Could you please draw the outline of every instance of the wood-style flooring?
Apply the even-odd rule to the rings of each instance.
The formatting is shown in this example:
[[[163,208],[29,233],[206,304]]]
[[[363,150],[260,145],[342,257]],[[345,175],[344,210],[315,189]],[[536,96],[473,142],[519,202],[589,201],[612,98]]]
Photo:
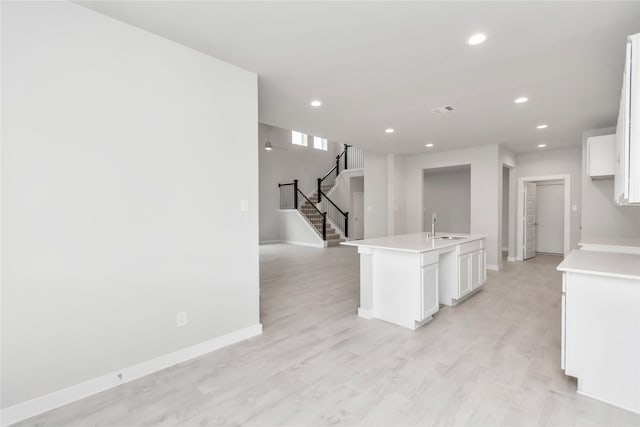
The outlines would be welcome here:
[[[261,320],[265,329],[262,335],[25,421],[19,425],[74,426],[205,426],[209,425],[296,426],[336,425],[393,426],[640,426],[640,416],[576,394],[576,382],[560,371],[560,306],[561,276],[555,269],[561,257],[539,256],[527,262],[507,263],[503,272],[490,272],[483,290],[457,307],[443,307],[430,323],[415,332],[377,320],[366,320],[356,317],[359,297],[358,254],[352,246],[322,249],[282,245],[261,246]]]

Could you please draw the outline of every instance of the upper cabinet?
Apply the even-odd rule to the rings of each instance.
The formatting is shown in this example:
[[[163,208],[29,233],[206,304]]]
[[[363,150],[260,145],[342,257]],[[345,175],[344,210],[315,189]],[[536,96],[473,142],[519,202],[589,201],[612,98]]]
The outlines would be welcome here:
[[[591,137],[587,138],[587,172],[590,177],[594,179],[613,178],[615,174],[616,166],[616,134]]]
[[[619,113],[616,134],[616,158],[615,171],[614,202],[619,205],[640,205],[640,33],[628,37],[626,49],[626,58],[623,79]]]

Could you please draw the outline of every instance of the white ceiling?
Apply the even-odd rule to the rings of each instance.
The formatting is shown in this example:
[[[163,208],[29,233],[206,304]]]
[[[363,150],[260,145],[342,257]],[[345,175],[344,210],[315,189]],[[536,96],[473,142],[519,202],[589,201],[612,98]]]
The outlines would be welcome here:
[[[640,2],[313,2],[95,1],[82,3],[98,11],[259,74],[259,117],[262,122],[380,151],[409,153],[426,152],[425,143],[434,142],[434,151],[495,143],[503,144],[518,152],[535,151],[537,143],[548,143],[548,149],[579,145],[583,130],[615,125],[619,100],[626,36],[640,31]],[[464,43],[475,32],[487,32],[488,41],[472,48]],[[445,115],[430,113],[430,108],[451,104],[456,111]],[[309,108],[309,102],[316,97],[325,103],[318,109]],[[519,96],[528,96],[530,102],[517,105],[512,101]],[[540,122],[550,125],[545,131],[535,129]],[[393,135],[383,133],[386,127],[396,128]]]

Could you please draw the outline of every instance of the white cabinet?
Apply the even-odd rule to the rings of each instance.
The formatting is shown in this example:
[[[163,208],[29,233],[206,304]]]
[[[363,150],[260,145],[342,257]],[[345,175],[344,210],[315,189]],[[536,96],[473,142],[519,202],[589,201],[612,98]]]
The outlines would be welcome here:
[[[616,131],[616,157],[614,195],[614,202],[619,205],[635,205],[640,204],[640,90],[636,89],[640,86],[640,33],[628,38],[618,120]]]
[[[471,254],[471,288],[476,289],[484,283],[485,265],[485,250],[479,250]]]
[[[455,299],[459,299],[465,296],[485,283],[486,279],[486,252],[484,248],[484,240],[480,240],[465,244],[459,246],[458,267],[458,284],[457,295],[453,295]]]
[[[595,179],[600,178],[611,178],[615,176],[616,162],[616,134],[599,136],[587,138],[587,173],[590,177]]]
[[[439,274],[438,273],[438,263],[422,268],[421,287],[421,296],[420,300],[421,304],[420,314],[420,318],[415,320],[422,321],[428,318],[438,311],[439,307],[438,298]]]
[[[459,256],[458,267],[458,275],[459,287],[458,298],[462,297],[471,291],[471,254],[467,254]]]

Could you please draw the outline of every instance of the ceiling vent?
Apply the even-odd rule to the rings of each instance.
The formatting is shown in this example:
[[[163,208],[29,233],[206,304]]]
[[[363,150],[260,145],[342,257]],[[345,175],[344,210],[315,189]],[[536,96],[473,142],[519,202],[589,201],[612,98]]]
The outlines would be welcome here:
[[[453,111],[454,109],[451,105],[447,105],[445,106],[437,107],[430,110],[435,113],[442,114],[448,113]]]

